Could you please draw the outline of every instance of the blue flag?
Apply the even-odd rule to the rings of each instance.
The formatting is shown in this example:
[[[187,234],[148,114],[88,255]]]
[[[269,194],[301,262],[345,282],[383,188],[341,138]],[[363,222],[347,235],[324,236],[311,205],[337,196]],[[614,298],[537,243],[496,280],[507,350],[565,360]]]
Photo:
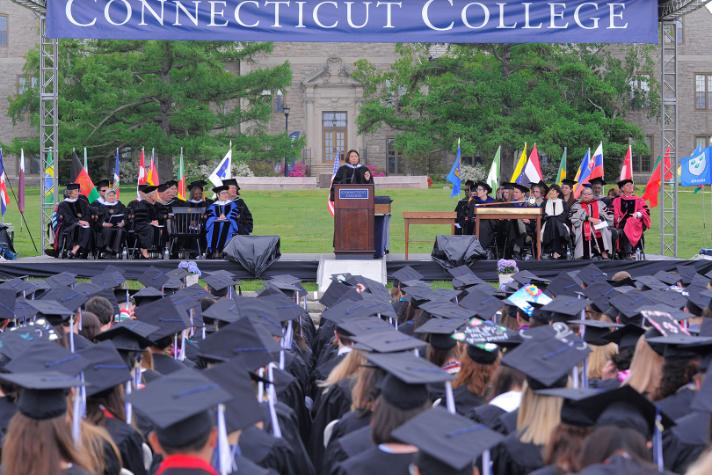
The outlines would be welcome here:
[[[451,198],[459,196],[461,189],[461,154],[460,141],[458,138],[458,145],[457,154],[454,162],[449,174],[446,179],[452,184],[452,189]]]
[[[703,149],[699,147],[688,157],[682,158],[680,162],[680,182],[681,186],[691,186],[712,185],[712,146]]]

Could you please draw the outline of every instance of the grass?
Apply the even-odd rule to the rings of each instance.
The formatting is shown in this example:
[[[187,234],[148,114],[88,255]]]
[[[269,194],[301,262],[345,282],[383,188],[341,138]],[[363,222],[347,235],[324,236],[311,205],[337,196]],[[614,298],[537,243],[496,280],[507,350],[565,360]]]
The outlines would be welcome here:
[[[253,214],[255,225],[254,234],[281,236],[281,249],[283,253],[314,253],[327,252],[332,249],[333,221],[326,209],[327,189],[304,191],[245,191],[242,195]],[[689,258],[696,254],[701,247],[710,247],[712,243],[712,193],[708,192],[696,194],[686,192],[680,193],[678,252],[680,258]],[[392,253],[404,253],[404,230],[402,211],[452,211],[457,201],[449,197],[449,190],[441,187],[427,190],[379,190],[377,194],[390,196],[393,200],[393,212],[390,245]],[[22,224],[13,196],[4,221],[13,225],[15,230],[15,247],[21,257],[36,255],[26,227]],[[410,247],[410,253],[430,253],[436,235],[450,232],[448,226],[443,225],[427,226],[419,225],[411,227],[411,239],[428,241],[424,243],[413,243]],[[39,250],[39,189],[28,187],[26,195],[26,218]],[[658,224],[660,215],[658,208],[652,211],[653,227],[647,234],[648,252],[654,254],[659,252]],[[122,188],[122,201],[127,202],[135,195],[134,187]]]

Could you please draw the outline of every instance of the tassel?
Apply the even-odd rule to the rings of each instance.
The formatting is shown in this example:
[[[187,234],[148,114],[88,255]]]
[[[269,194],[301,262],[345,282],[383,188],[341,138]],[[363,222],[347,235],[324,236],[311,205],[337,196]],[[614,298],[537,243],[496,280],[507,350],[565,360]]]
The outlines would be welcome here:
[[[257,398],[260,403],[264,400],[264,383],[262,379],[264,378],[264,370],[265,369],[261,368],[258,371],[258,375],[260,379],[258,383],[258,393]]]
[[[491,457],[490,450],[485,450],[482,454],[482,469],[483,467],[482,475],[491,475],[492,473],[491,462]]]
[[[78,331],[81,332],[82,330],[82,319],[81,308],[77,310],[78,322],[77,321],[78,327]]]
[[[218,407],[218,460],[219,471],[220,475],[228,475],[236,469],[234,466],[234,461],[228,440],[227,429],[225,419],[225,408],[224,404],[219,404]]]
[[[132,422],[132,405],[130,401],[130,397],[132,393],[132,380],[126,382],[125,391],[125,414],[126,424],[130,425]]]
[[[664,472],[664,467],[663,446],[661,425],[662,418],[660,412],[656,409],[655,423],[654,427],[653,442],[653,449],[655,462],[657,466],[659,472]]]
[[[445,387],[446,403],[447,409],[451,414],[455,414],[456,412],[454,398],[452,385],[450,381],[445,382]]]
[[[274,377],[273,370],[274,364],[270,363],[268,366],[268,377],[271,383],[268,388],[268,403],[270,415],[271,420],[273,429],[273,436],[276,438],[282,438],[281,430],[277,416],[275,406],[277,398],[276,395],[276,391],[274,387]]]
[[[73,402],[72,425],[72,435],[75,446],[78,448],[81,446],[81,432],[80,428],[81,416],[81,397],[79,393],[75,391]]]
[[[173,357],[174,359],[178,359],[178,345],[177,334],[174,335],[173,350]]]
[[[70,317],[70,332],[69,336],[70,350],[73,354],[75,352],[74,333],[74,319],[73,315],[71,316]]]
[[[577,390],[580,386],[579,379],[579,370],[578,366],[574,366],[572,370],[572,387]]]
[[[284,349],[281,349],[280,351],[279,364],[279,368],[280,370],[284,370],[285,364],[285,353]]]
[[[185,331],[181,332],[181,345],[180,352],[178,358],[179,361],[185,361],[186,357],[186,342]]]

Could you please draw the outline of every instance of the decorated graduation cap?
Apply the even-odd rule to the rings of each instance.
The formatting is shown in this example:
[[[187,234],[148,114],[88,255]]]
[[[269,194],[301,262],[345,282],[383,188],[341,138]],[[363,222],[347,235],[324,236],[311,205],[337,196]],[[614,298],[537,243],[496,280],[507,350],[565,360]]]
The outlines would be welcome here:
[[[354,336],[353,340],[357,342],[354,346],[354,348],[376,353],[395,353],[410,350],[424,348],[427,344],[420,339],[414,338],[391,328],[391,329],[381,332],[371,333]]]
[[[134,408],[138,412],[154,426],[160,443],[170,448],[180,448],[189,446],[206,437],[213,427],[213,418],[210,411],[222,403],[229,401],[232,397],[226,390],[206,376],[192,369],[183,369],[165,376],[147,385],[144,389],[133,394],[130,398]]]
[[[83,373],[84,379],[88,384],[86,391],[87,398],[88,397],[104,392],[128,381],[131,377],[130,370],[113,344],[109,341],[105,341],[81,350],[78,353],[89,362]]]
[[[110,329],[98,334],[94,339],[98,341],[110,340],[115,348],[120,351],[139,352],[152,344],[149,337],[159,329],[159,327],[139,320],[129,319],[113,325]]]
[[[18,411],[25,416],[34,420],[45,420],[63,416],[67,411],[67,393],[70,388],[84,385],[77,377],[54,371],[28,373],[0,374],[0,380],[22,387],[17,404]]]
[[[542,389],[548,387],[562,387],[566,385],[567,376],[571,369],[584,360],[590,352],[585,342],[573,335],[560,339],[556,337],[525,339],[525,342],[506,354],[502,360],[502,364],[518,370],[525,374],[533,389]]]
[[[415,458],[414,463],[423,474],[452,475],[472,475],[472,463],[481,455],[502,441],[504,437],[500,434],[489,429],[485,426],[475,423],[463,416],[448,413],[444,408],[435,407],[418,415],[396,429],[392,434],[394,438],[408,444],[418,447],[419,451]]]
[[[536,307],[544,306],[552,301],[551,297],[542,292],[536,285],[531,284],[525,286],[518,290],[506,299],[504,303],[517,307],[528,317],[532,316]]]
[[[505,305],[502,301],[491,295],[482,292],[478,290],[473,290],[459,301],[459,305],[473,312],[476,316],[486,320],[492,319],[496,312],[500,310]]]

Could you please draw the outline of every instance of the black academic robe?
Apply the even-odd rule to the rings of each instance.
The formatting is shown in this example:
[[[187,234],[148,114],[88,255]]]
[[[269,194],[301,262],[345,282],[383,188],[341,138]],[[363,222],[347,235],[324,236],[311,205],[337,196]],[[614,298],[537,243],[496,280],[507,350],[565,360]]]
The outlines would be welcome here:
[[[276,438],[265,431],[254,427],[250,427],[242,431],[239,441],[239,448],[242,455],[258,465],[262,467],[272,469],[281,475],[299,475],[299,471],[295,461],[294,453],[289,445],[285,440]]]
[[[333,428],[332,434],[323,456],[320,474],[325,475],[333,473],[338,464],[346,460],[350,457],[367,449],[374,445],[371,436],[371,429],[369,425],[371,413],[366,411],[351,411],[343,416]]]
[[[484,404],[485,402],[484,398],[469,391],[466,386],[462,385],[453,390],[453,396],[455,404],[456,413],[465,416],[470,413],[473,409]],[[446,402],[443,398],[443,404]]]
[[[301,437],[296,417],[292,409],[280,401],[275,404],[275,410],[283,439],[289,446],[294,456],[294,463],[297,467],[299,472],[305,475],[313,475],[316,473]],[[263,410],[264,430],[269,433],[273,432],[268,402],[261,402],[261,406]]]
[[[464,198],[459,200],[455,208],[456,217],[455,221],[457,225],[455,228],[455,235],[472,235],[473,224],[470,219],[469,213],[470,205],[470,201],[468,198]]]
[[[519,434],[515,432],[509,435],[491,451],[494,475],[526,475],[531,472],[544,466],[542,451],[544,447],[529,443],[524,443],[519,440]]]
[[[556,465],[547,465],[530,473],[529,475],[563,475],[563,474]]]
[[[91,214],[88,203],[85,199],[79,198],[75,200],[66,199],[59,203],[57,210],[58,224],[57,239],[55,242],[59,243],[59,239],[64,239],[66,242],[64,247],[68,250],[78,244],[80,253],[88,251],[93,237],[91,227],[81,227],[78,221],[90,221]]]
[[[143,438],[139,432],[131,426],[120,420],[112,417],[104,419],[104,426],[119,450],[121,457],[123,467],[130,471],[135,475],[146,475],[147,472],[144,466],[143,455]]]
[[[126,226],[120,227],[117,225],[128,222],[128,210],[122,203],[117,201],[115,204],[98,203],[95,208],[97,219],[96,226],[97,232],[96,236],[97,248],[115,253],[119,253],[126,236]],[[105,222],[114,225],[110,228],[102,226]]]
[[[467,415],[467,417],[475,422],[482,424],[494,430],[494,427],[498,425],[498,419],[507,412],[500,407],[490,404],[486,404],[472,409]]]
[[[400,475],[410,475],[409,467],[415,458],[415,453],[409,454],[400,454],[388,453],[378,447],[372,447],[364,452],[348,459],[344,462],[338,465],[336,472],[340,475],[373,475],[377,474]]]
[[[672,419],[675,420],[690,413],[690,407],[694,398],[697,393],[688,387],[681,387],[676,393],[656,402],[656,406],[665,414]]]
[[[243,199],[238,196],[233,202],[237,205],[238,215],[238,229],[237,233],[240,235],[248,235],[252,234],[254,225],[252,215],[248,207]]]
[[[175,454],[167,457],[162,461],[158,468],[153,475],[217,475],[217,473],[210,463],[196,457],[182,454]]]
[[[349,378],[336,384],[324,389],[319,399],[315,403],[314,417],[312,422],[311,437],[309,448],[313,463],[316,468],[321,466],[324,449],[324,442],[323,437],[326,426],[331,422],[339,418],[350,410],[351,402],[351,386],[352,382]]]
[[[74,465],[71,466],[71,467],[61,472],[64,474],[67,475],[94,475],[89,472],[78,466]]]
[[[665,468],[676,473],[685,474],[688,469],[700,456],[706,450],[710,443],[710,425],[711,417],[710,413],[692,412],[687,415],[676,420],[673,428],[663,431],[663,455]]]
[[[668,471],[658,472],[657,467],[650,463],[642,464],[630,458],[618,455],[614,455],[605,461],[605,463],[591,465],[576,474],[581,475],[650,475],[671,474]]]
[[[233,201],[222,202],[218,201],[210,205],[206,212],[207,219],[205,224],[207,248],[208,253],[221,253],[228,241],[239,232],[239,223],[240,217],[237,202]],[[223,220],[219,219],[222,215],[226,218]]]
[[[128,204],[129,213],[133,216],[133,229],[135,232],[139,247],[143,249],[149,249],[159,246],[161,241],[161,230],[150,224],[153,221],[158,221],[157,209],[154,205],[144,200],[134,200]]]

